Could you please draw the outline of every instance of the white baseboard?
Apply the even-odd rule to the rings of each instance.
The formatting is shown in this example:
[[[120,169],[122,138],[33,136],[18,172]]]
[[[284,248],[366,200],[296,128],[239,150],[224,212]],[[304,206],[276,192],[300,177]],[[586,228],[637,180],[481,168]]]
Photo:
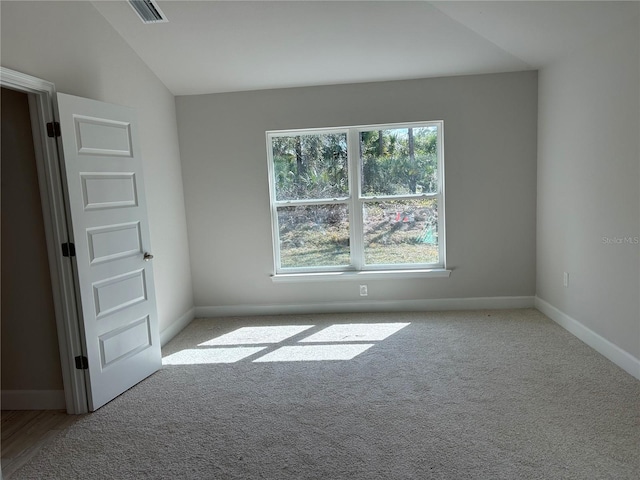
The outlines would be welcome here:
[[[164,346],[189,324],[195,317],[195,308],[192,308],[185,313],[176,321],[163,330],[160,334],[160,341],[162,346]]]
[[[195,308],[195,317],[200,318],[234,316],[274,315],[293,314],[340,313],[410,311],[432,311],[457,310],[531,308],[534,306],[534,296],[519,296],[517,297],[484,297],[416,300],[397,300],[387,301],[365,300],[349,302],[336,302],[301,304],[257,305],[199,306]]]
[[[2,410],[66,410],[66,405],[64,390],[2,390],[1,395],[0,402]]]
[[[575,319],[566,314],[547,302],[535,296],[535,307],[541,312],[557,323],[575,336],[583,342],[610,360],[624,370],[636,378],[640,380],[640,360],[590,329]]]

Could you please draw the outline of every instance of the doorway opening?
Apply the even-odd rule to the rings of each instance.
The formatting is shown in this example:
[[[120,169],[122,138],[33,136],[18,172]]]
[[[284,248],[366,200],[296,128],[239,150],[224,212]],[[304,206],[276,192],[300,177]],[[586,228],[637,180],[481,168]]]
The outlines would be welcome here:
[[[54,85],[41,79],[0,67],[0,84],[3,98],[2,207],[2,260],[3,388],[17,388],[3,393],[3,408],[22,403],[22,408],[65,408],[71,414],[86,413],[88,409],[84,371],[75,369],[75,358],[82,353],[81,333],[78,322],[73,266],[69,259],[60,255],[60,246],[68,241],[68,216],[63,189],[60,160],[56,139],[49,137],[47,130],[55,120]],[[5,169],[11,167],[32,169],[20,173],[22,181],[36,181],[30,187],[29,214],[24,210],[27,206],[15,204],[17,198],[9,195],[16,185],[7,186],[5,193]],[[5,140],[20,134],[21,141],[32,161],[31,165],[11,165],[13,154],[5,155]],[[23,126],[20,132],[5,132],[5,100],[17,102]],[[18,343],[16,352],[4,344],[17,340],[5,331],[5,307],[17,320],[7,319],[7,327],[18,331],[25,344]],[[5,231],[5,220],[30,223],[30,226],[10,240],[10,226]],[[22,361],[27,357],[27,364],[18,366],[13,360],[5,360],[5,353],[13,354]],[[32,247],[27,251],[14,245],[22,239]],[[6,366],[15,372],[14,378],[4,379]],[[20,301],[14,306],[5,295],[18,296]],[[8,271],[11,266],[14,273],[5,279],[5,261]],[[38,269],[39,283],[34,280],[34,269]],[[14,275],[22,275],[21,285]],[[57,362],[55,356],[56,346],[58,351]],[[4,385],[5,380],[15,382]],[[50,325],[55,318],[55,326]]]
[[[1,92],[2,139],[1,166],[1,270],[2,410],[43,409],[66,409],[56,327],[56,322],[40,191],[33,138],[28,94],[2,87]]]

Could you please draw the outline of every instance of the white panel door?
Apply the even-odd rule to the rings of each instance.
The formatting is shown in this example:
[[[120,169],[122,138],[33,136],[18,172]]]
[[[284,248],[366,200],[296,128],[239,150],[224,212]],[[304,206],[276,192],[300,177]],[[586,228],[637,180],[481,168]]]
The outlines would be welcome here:
[[[70,206],[72,230],[84,336],[88,361],[87,384],[89,410],[95,410],[161,368],[161,356],[150,246],[149,231],[140,152],[134,111],[128,108],[58,93],[58,101],[64,160],[64,167]]]

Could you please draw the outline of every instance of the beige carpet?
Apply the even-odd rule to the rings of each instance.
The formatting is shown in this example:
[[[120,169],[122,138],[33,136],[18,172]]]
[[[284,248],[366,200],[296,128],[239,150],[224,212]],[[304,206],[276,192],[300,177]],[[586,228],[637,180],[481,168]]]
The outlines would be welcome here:
[[[640,471],[640,383],[535,310],[465,312],[321,315],[196,320],[163,350],[168,366],[63,433],[14,476],[20,479],[401,479],[637,479]],[[249,330],[245,327],[289,325],[285,328]],[[188,362],[231,362],[235,363],[178,364]],[[333,356],[346,358],[355,355],[351,360],[327,360]]]

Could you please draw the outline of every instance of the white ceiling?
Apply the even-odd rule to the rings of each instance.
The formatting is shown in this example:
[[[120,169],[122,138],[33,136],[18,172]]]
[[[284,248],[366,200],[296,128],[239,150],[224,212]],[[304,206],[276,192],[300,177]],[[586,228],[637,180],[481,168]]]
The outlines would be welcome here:
[[[404,79],[536,69],[579,48],[639,15],[639,2],[509,1],[487,2],[435,1],[286,1],[183,1],[158,1],[169,22],[144,26],[127,2],[97,1],[92,3],[170,90],[176,95],[208,93]]]

